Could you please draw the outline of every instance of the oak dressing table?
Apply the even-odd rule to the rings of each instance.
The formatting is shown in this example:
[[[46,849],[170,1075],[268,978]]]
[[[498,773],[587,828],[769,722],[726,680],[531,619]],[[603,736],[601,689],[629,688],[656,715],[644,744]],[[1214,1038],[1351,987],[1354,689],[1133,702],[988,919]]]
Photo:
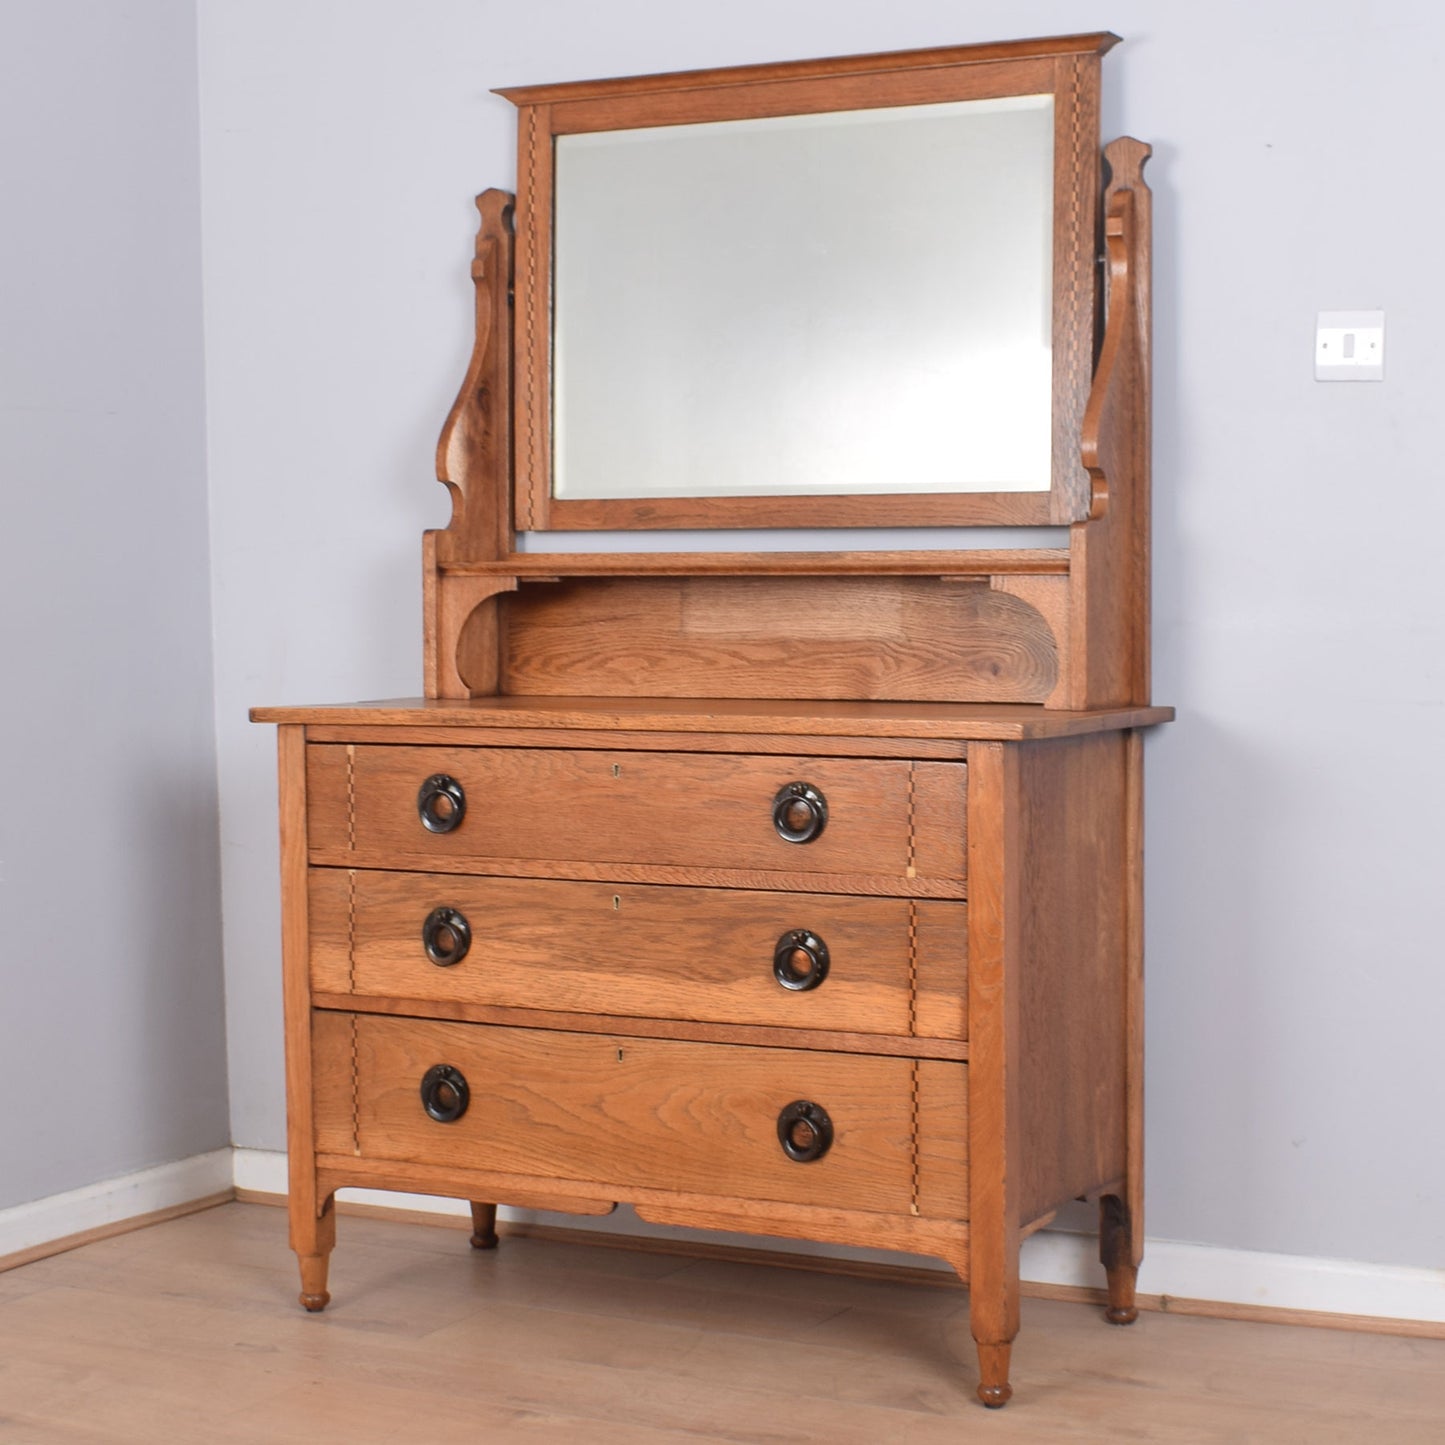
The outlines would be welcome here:
[[[627,1201],[645,1221],[907,1250],[945,1259],[969,1285],[982,1402],[1003,1405],[1019,1315],[1019,1242],[1073,1198],[1097,1200],[1110,1321],[1131,1321],[1142,1238],[1142,730],[1173,715],[1149,703],[1149,201],[1140,142],[1098,143],[1101,34],[502,91],[519,114],[519,193],[479,196],[475,353],[437,450],[454,515],[424,540],[425,698],[252,713],[279,726],[291,1237],[307,1309],[324,1308],[336,1189],[358,1185],[471,1199],[476,1247],[494,1245],[496,1203],[598,1216]],[[678,532],[754,537],[727,551],[617,545],[618,534]],[[823,529],[832,551],[772,551],[755,535],[773,527]],[[957,528],[1004,527],[1006,546],[968,547]],[[943,546],[897,546],[895,528],[939,528]]]

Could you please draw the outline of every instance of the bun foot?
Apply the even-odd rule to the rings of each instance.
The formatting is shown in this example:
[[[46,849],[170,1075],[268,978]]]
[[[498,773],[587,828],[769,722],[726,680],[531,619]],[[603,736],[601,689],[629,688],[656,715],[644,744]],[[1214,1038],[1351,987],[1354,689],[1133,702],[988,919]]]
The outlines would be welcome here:
[[[301,1304],[307,1312],[319,1312],[325,1308],[331,1297],[327,1289],[329,1254],[300,1256],[301,1291],[298,1297]]]
[[[1000,1409],[1008,1402],[1012,1395],[1011,1385],[1006,1382],[1000,1385],[992,1385],[980,1384],[977,1388],[977,1396],[984,1406],[991,1409]]]
[[[1138,1308],[1132,1304],[1125,1306],[1110,1306],[1105,1313],[1105,1320],[1111,1324],[1123,1326],[1134,1323],[1138,1317]]]
[[[495,1227],[496,1211],[497,1206],[493,1204],[470,1202],[473,1224],[473,1231],[469,1239],[471,1247],[478,1250],[491,1250],[497,1247],[499,1240]]]
[[[1011,1344],[986,1345],[981,1343],[977,1346],[980,1366],[980,1382],[977,1388],[977,1396],[983,1405],[991,1409],[1001,1408],[1009,1401],[1013,1392],[1008,1379],[1011,1349]]]

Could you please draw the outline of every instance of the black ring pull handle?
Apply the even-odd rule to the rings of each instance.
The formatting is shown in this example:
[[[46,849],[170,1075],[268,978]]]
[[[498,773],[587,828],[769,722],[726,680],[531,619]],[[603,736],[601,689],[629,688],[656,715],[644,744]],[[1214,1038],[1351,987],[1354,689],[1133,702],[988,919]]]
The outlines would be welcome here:
[[[429,914],[422,925],[421,936],[427,957],[433,964],[443,967],[458,964],[468,953],[472,939],[469,921],[458,909],[440,906]]]
[[[773,972],[777,981],[783,988],[793,991],[807,991],[818,987],[826,979],[829,968],[829,950],[821,937],[806,929],[795,929],[784,933],[778,938],[773,961]]]
[[[449,833],[459,826],[465,816],[466,802],[464,790],[457,780],[445,774],[436,774],[426,779],[420,787],[417,797],[417,809],[420,820],[427,830],[434,833]]]
[[[828,816],[827,802],[821,791],[805,781],[796,781],[785,785],[775,796],[772,805],[772,816],[775,829],[781,838],[790,843],[804,844],[813,841],[823,832]]]
[[[423,1105],[430,1118],[441,1123],[451,1123],[460,1119],[466,1112],[469,1105],[469,1087],[464,1075],[455,1066],[440,1064],[428,1069],[422,1080],[420,1090]]]
[[[788,1104],[779,1114],[776,1127],[779,1141],[786,1155],[795,1162],[812,1162],[826,1154],[833,1143],[833,1124],[825,1109],[809,1101],[799,1100]]]

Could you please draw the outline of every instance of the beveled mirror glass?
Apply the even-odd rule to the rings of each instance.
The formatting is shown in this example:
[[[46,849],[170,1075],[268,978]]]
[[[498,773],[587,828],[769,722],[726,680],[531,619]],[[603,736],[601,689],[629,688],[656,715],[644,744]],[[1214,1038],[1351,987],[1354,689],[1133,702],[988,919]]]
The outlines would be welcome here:
[[[558,499],[929,492],[1048,491],[1050,485],[1053,103],[1044,95],[562,136],[556,139],[553,276],[553,496]]]
[[[1077,449],[1097,322],[1098,60],[1114,37],[1082,36],[1044,42],[836,60],[502,91],[521,108],[516,281],[516,513],[521,529],[1059,524],[1086,516],[1089,490]]]

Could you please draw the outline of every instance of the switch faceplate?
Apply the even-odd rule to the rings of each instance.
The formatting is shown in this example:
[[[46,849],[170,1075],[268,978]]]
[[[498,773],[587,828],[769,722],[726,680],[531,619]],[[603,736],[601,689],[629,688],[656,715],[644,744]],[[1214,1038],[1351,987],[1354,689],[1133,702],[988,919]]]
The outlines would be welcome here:
[[[1321,381],[1382,381],[1384,374],[1384,311],[1379,311],[1318,312],[1315,358],[1315,379]]]

